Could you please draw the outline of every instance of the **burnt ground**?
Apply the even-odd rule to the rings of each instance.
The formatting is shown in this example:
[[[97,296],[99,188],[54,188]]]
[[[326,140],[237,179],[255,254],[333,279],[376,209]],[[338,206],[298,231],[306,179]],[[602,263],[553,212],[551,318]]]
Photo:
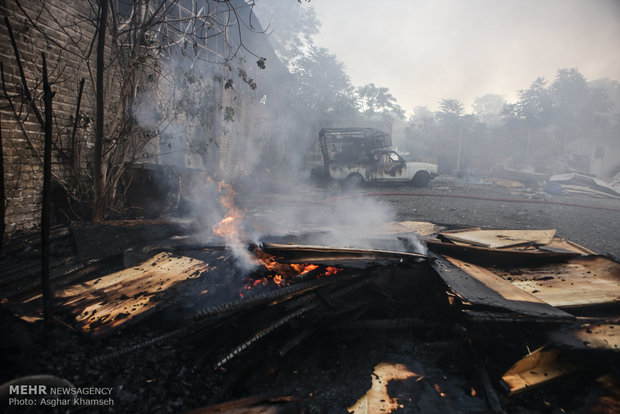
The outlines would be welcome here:
[[[490,413],[489,395],[495,395],[507,413],[614,412],[618,402],[594,381],[609,368],[616,374],[620,371],[618,357],[587,355],[591,368],[554,384],[510,398],[499,383],[500,375],[529,350],[542,345],[545,326],[522,324],[506,326],[492,323],[468,323],[447,301],[444,287],[433,274],[418,269],[403,269],[417,278],[383,279],[349,296],[334,298],[327,289],[316,309],[273,332],[221,367],[216,363],[276,316],[261,321],[261,314],[252,309],[227,320],[214,328],[196,323],[191,312],[171,310],[99,339],[78,333],[67,314],[58,309],[48,344],[44,345],[42,323],[24,323],[2,306],[0,319],[2,382],[24,375],[51,374],[68,380],[78,387],[113,387],[114,407],[72,407],[71,412],[183,412],[200,407],[253,396],[286,397],[294,401],[278,406],[286,413],[345,413],[371,386],[373,368],[380,363],[403,364],[416,376],[387,384],[389,396],[404,405],[394,413]],[[404,187],[369,187],[346,195],[379,197],[393,205],[398,220],[429,221],[440,224],[502,228],[558,229],[558,235],[598,252],[620,256],[620,201],[571,196],[550,196],[530,188],[516,189],[437,178],[427,189]],[[342,325],[351,314],[369,320],[405,320],[407,327],[398,329],[358,328]],[[535,202],[514,202],[470,199],[459,196],[531,200]],[[536,202],[540,200],[585,205],[589,208]],[[29,412],[20,407],[7,412]],[[377,275],[391,273],[378,268]],[[66,412],[58,408],[47,412]]]
[[[550,195],[534,187],[508,188],[490,184],[471,183],[449,177],[438,177],[432,181],[428,188],[414,188],[407,186],[373,186],[363,189],[362,194],[388,194],[377,197],[392,204],[398,220],[429,221],[434,223],[468,227],[473,226],[503,229],[557,229],[557,236],[573,241],[598,253],[620,258],[620,200],[573,195]],[[524,200],[522,202],[514,202],[458,198],[462,196],[486,198]],[[581,206],[560,205],[551,203],[563,203]],[[396,192],[403,195],[388,195]],[[420,196],[415,194],[429,194]]]

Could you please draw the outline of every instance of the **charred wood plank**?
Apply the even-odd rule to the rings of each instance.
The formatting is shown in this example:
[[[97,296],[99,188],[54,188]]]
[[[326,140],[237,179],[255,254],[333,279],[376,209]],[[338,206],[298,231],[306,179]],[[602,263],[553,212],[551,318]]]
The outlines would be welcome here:
[[[122,257],[117,255],[100,259],[93,259],[80,262],[76,262],[72,257],[57,264],[51,269],[50,280],[55,286],[65,285],[90,274],[104,269],[115,268],[119,267],[122,262]],[[3,288],[7,299],[10,301],[15,301],[37,299],[31,296],[35,294],[35,290],[40,285],[37,281],[28,277],[34,275],[34,273],[24,273],[23,275],[26,280],[19,283],[15,283],[8,289]]]
[[[288,309],[284,317],[279,319],[255,334],[250,338],[235,348],[214,366],[218,368],[230,361],[263,337],[274,331],[288,322],[310,311],[322,306],[324,302],[318,298],[318,292],[314,292],[313,296],[303,296],[299,298],[291,303],[286,303],[281,306]],[[372,281],[368,278],[363,279],[352,283],[342,283],[340,289],[336,288],[332,288],[329,293],[323,292],[324,295],[328,295],[333,300],[357,290]]]
[[[582,364],[574,360],[557,349],[548,349],[543,347],[538,349],[527,355],[513,365],[502,377],[502,382],[509,391],[509,396],[528,390],[574,372],[582,368]]]
[[[327,329],[334,330],[368,330],[391,329],[404,329],[426,327],[436,326],[437,324],[417,318],[400,318],[396,319],[376,319],[360,320],[346,321],[331,325]]]
[[[319,306],[317,303],[310,303],[306,305],[280,319],[258,332],[246,341],[236,347],[226,356],[215,364],[216,369],[222,366],[234,358],[253,344],[262,338],[293,319],[298,317]]]
[[[246,297],[222,304],[216,305],[195,313],[194,319],[198,320],[216,316],[220,316],[223,314],[230,314],[240,310],[275,301],[281,301],[286,300],[298,295],[309,292],[320,287],[337,282],[337,278],[323,278],[299,283],[279,289],[275,291],[266,292],[256,295]]]
[[[620,323],[608,321],[607,323],[603,322],[594,323],[590,322],[586,323],[580,323],[573,326],[567,326],[548,332],[547,336],[551,343],[559,347],[563,347],[576,350],[600,350],[620,352]]]
[[[518,265],[526,262],[534,264],[560,262],[580,255],[580,253],[574,252],[525,251],[502,249],[495,249],[483,247],[466,245],[467,246],[444,242],[434,239],[425,239],[426,243],[428,247],[432,252],[465,260],[469,262],[484,265],[496,265],[500,266],[509,265]]]
[[[594,306],[613,305],[620,305],[620,263],[603,256],[590,255],[574,258],[562,263],[556,263],[539,266],[521,266],[503,269],[493,268],[493,272],[505,279],[510,279],[512,284],[532,294],[538,298],[554,306],[571,311],[577,308],[582,309]]]
[[[276,256],[278,261],[282,263],[311,263],[320,265],[352,267],[357,268],[365,268],[371,265],[376,264],[387,265],[392,264],[417,263],[428,259],[428,256],[419,253],[364,249],[342,248],[333,248],[321,246],[277,244],[273,243],[267,243],[262,245],[262,249],[267,253]]]
[[[482,386],[487,404],[491,413],[498,414],[504,413],[504,411],[499,398],[491,383],[488,373],[483,363],[481,363],[478,353],[475,348],[471,339],[466,337],[467,344],[468,343],[474,365],[482,384]]]
[[[304,341],[313,335],[317,331],[313,329],[304,329],[297,335],[283,345],[277,353],[282,357],[295,348]]]

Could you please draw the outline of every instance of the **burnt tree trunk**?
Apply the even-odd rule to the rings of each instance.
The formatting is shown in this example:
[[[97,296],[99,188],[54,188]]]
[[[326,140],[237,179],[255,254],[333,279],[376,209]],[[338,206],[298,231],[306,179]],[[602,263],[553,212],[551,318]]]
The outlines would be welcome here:
[[[77,149],[76,135],[79,122],[80,111],[82,95],[85,82],[85,78],[82,78],[80,82],[75,115],[71,139],[71,170],[73,174],[77,175],[76,171],[78,170],[79,162],[79,152]]]
[[[93,221],[102,221],[105,205],[104,198],[103,153],[104,123],[104,77],[105,55],[105,43],[108,9],[108,0],[100,0],[100,13],[97,32],[98,38],[96,56],[96,123],[95,134],[94,157],[94,192]]]
[[[51,311],[50,272],[50,202],[51,168],[52,128],[53,124],[52,107],[52,98],[53,96],[49,82],[45,54],[42,53],[43,70],[44,114],[44,151],[43,174],[42,208],[41,229],[41,259],[42,267],[41,274],[42,276],[41,281],[43,301],[43,311],[46,336],[49,330],[51,319]]]

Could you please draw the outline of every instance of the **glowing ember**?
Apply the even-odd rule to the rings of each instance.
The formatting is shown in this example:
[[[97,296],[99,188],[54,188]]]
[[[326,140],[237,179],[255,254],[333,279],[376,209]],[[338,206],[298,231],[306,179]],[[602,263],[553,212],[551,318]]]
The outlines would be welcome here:
[[[446,394],[442,391],[438,384],[434,384],[434,387],[437,392],[443,398],[449,401]]]
[[[320,267],[314,264],[286,264],[278,262],[275,257],[257,248],[255,254],[257,263],[263,265],[270,275],[266,277],[248,282],[243,289],[249,289],[260,284],[264,286],[270,283],[270,280],[278,286],[285,285],[293,278],[306,275]],[[333,275],[343,270],[342,268],[331,267],[327,267],[323,273],[315,275],[318,277]]]
[[[344,269],[340,268],[332,267],[327,267],[327,268],[324,274],[326,276],[330,276],[336,274]]]
[[[259,249],[257,249],[255,253],[258,260],[267,270],[274,273],[279,276],[280,282],[285,279],[289,279],[293,277],[305,274],[318,268],[318,266],[313,264],[287,264],[279,263],[274,256],[270,255]]]

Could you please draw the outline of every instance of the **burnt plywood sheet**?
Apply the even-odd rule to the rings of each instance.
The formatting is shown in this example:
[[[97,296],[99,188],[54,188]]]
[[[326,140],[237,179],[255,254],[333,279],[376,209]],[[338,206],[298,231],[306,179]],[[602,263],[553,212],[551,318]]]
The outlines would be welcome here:
[[[555,349],[549,350],[541,348],[527,355],[512,366],[502,377],[503,382],[509,390],[509,395],[513,395],[543,384],[573,372],[579,369],[580,365],[574,362],[562,354],[561,351]]]
[[[83,260],[121,254],[128,248],[139,246],[147,243],[151,244],[157,240],[168,239],[173,236],[187,234],[192,228],[192,223],[187,220],[120,220],[118,221],[92,222],[72,222],[70,228],[74,239],[78,257]]]
[[[388,386],[391,381],[405,380],[409,378],[416,377],[421,378],[421,376],[409,370],[405,365],[384,362],[380,362],[374,369],[371,378],[371,387],[364,396],[361,397],[357,402],[347,409],[350,414],[356,414],[389,413],[404,407],[396,398],[392,398],[388,392]]]
[[[496,249],[478,246],[457,244],[450,242],[445,242],[435,239],[425,239],[428,249],[436,253],[457,258],[473,263],[484,265],[501,265],[506,266],[515,265],[519,265],[523,263],[536,264],[564,261],[582,254],[576,251],[563,250],[561,251],[545,251],[538,249],[525,249],[519,250],[515,248],[507,249]]]
[[[478,230],[458,232],[440,233],[442,237],[459,242],[466,243],[476,246],[491,248],[503,248],[525,244],[544,245],[550,243],[556,232],[555,228],[548,230]]]
[[[555,345],[561,345],[572,349],[583,350],[588,350],[592,349],[605,350],[620,352],[620,323],[585,323],[578,326],[568,327],[562,329],[551,331],[548,335],[549,340]]]
[[[409,221],[401,221],[399,222],[394,222],[386,223],[381,229],[381,233],[390,234],[414,233],[421,237],[435,234],[444,229],[444,227],[429,222]]]
[[[580,245],[572,241],[560,238],[554,237],[551,242],[543,246],[539,246],[538,248],[543,251],[563,253],[576,253],[580,255],[596,255],[595,252]]]
[[[438,257],[433,266],[443,280],[454,293],[465,301],[477,305],[489,306],[506,310],[519,314],[543,320],[547,319],[556,320],[560,319],[567,320],[574,319],[573,315],[556,308],[527,292],[522,290],[481,267],[449,257],[444,258]]]
[[[492,272],[482,267],[471,264],[454,258],[446,257],[448,261],[463,270],[476,279],[508,300],[515,301],[522,301],[536,303],[546,303],[535,296],[521,289],[516,287],[510,283],[499,277]]]
[[[554,306],[567,308],[616,303],[620,302],[620,263],[603,256],[585,256],[571,259],[565,262],[531,267],[522,267],[506,269],[493,268],[493,272],[514,285],[532,294],[541,300]]]
[[[179,283],[191,279],[200,277],[202,273],[209,269],[209,265],[203,261],[190,257],[182,256],[167,252],[162,252],[137,266],[129,268],[83,283],[68,287],[56,294],[62,305],[74,314],[76,323],[82,331],[96,335],[104,334],[152,311],[164,300],[167,291]]]

